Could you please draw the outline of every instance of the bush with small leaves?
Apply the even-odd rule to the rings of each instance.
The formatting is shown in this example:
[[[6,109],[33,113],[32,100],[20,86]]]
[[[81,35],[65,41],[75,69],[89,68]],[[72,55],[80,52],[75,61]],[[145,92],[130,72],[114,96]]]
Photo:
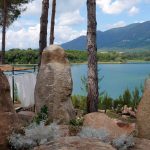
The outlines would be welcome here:
[[[77,134],[81,129],[83,125],[83,122],[84,118],[82,117],[77,117],[77,118],[70,120],[69,125],[69,132],[71,136],[74,135],[74,136],[77,135]]]
[[[38,145],[44,144],[50,141],[59,137],[58,126],[54,123],[50,124],[52,125],[46,126],[45,127],[44,122],[42,122],[38,125],[35,123],[32,124],[26,128],[25,127],[25,131],[24,135],[13,133],[9,138],[9,143],[12,149],[17,150],[29,150]]]
[[[117,138],[112,141],[112,145],[116,148],[118,149],[116,150],[127,150],[135,145],[133,136],[121,135],[123,136],[121,136]]]
[[[43,121],[48,122],[48,108],[45,104],[41,109],[40,112],[41,113],[39,113],[34,117],[33,122],[36,122],[36,124],[41,124],[39,123]]]
[[[79,134],[77,134],[81,137],[86,138],[95,138],[99,139],[104,142],[108,141],[109,133],[106,129],[103,128],[99,129],[96,130],[96,129],[88,127],[83,127]]]

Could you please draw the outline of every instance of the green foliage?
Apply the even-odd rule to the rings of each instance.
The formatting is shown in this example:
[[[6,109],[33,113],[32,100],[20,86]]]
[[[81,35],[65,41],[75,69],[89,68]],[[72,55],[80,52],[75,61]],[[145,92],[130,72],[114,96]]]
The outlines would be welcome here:
[[[12,50],[6,51],[6,55],[5,57],[6,63],[11,64],[37,64],[38,62],[38,57],[39,53],[38,50],[34,50],[30,49],[26,50],[14,49],[10,49]]]
[[[40,124],[40,122],[44,121],[48,121],[48,108],[45,104],[41,109],[40,113],[36,114],[38,115],[34,117],[36,118],[33,119],[33,122],[37,123],[35,124]]]
[[[137,108],[137,106],[139,103],[141,98],[139,92],[138,88],[135,88],[132,95],[133,95],[133,107],[136,108]]]
[[[8,0],[7,3],[7,8],[8,12],[7,17],[8,15],[7,19],[8,17],[7,22],[7,26],[8,26],[14,22],[21,14],[21,12],[25,11],[26,9],[23,5],[28,3],[33,0]],[[0,26],[2,26],[2,22],[3,16],[2,17],[3,4],[3,0],[1,0],[0,3],[0,17],[1,15],[0,20]]]
[[[127,105],[128,107],[131,106],[131,94],[128,88],[124,91],[123,96],[123,105]]]
[[[82,110],[86,112],[86,106],[87,108],[86,101],[86,96],[83,96],[75,95],[73,96],[72,97],[72,101],[74,108]]]
[[[106,94],[105,94],[103,99],[102,102],[102,107],[105,111],[105,113],[107,109],[112,109],[112,103],[113,99]]]
[[[77,118],[70,120],[69,125],[76,126],[83,126],[83,119],[84,121],[83,117],[77,117]]]
[[[126,105],[129,107],[131,107],[135,109],[135,107],[136,109],[141,99],[140,93],[137,87],[136,87],[133,92],[130,92],[128,88],[124,91],[122,95],[120,95],[118,99],[114,100],[113,101],[113,107],[116,111],[117,109],[117,112],[120,112],[123,106]]]
[[[69,60],[70,61],[73,63],[78,63],[87,62],[87,52],[85,51],[69,50],[66,50],[66,53]]]
[[[69,125],[69,134],[72,136],[76,136],[79,132],[81,129],[83,125],[83,121],[85,119],[82,117],[77,117],[77,118],[70,120]]]
[[[128,61],[148,61],[148,59],[146,58],[150,57],[150,51],[139,53],[138,52],[134,53],[122,53],[110,51],[111,52],[105,53],[98,52],[97,55],[97,57],[99,62],[108,62],[112,63],[114,62],[125,63]],[[26,50],[22,49],[12,49],[6,52],[6,63],[11,64],[36,64],[38,63],[38,59],[39,51],[37,50],[33,50],[30,48]],[[68,58],[71,63],[82,63],[87,62],[87,52],[85,51],[71,50],[67,50],[65,51]],[[83,79],[83,83],[85,81],[84,77]]]

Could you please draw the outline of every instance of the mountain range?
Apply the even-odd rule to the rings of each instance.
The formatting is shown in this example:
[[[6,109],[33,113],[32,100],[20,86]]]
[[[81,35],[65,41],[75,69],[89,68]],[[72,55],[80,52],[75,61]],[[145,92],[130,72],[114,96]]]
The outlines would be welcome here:
[[[115,49],[123,50],[128,49],[143,49],[150,50],[150,21],[148,21],[141,23],[137,23],[131,24],[127,26],[123,27],[115,28],[102,32],[103,31],[97,31],[97,48],[100,49],[110,50]],[[79,50],[85,50],[87,46],[86,45],[87,41],[86,36],[81,36],[79,37],[66,43],[64,43],[61,45],[64,49]]]

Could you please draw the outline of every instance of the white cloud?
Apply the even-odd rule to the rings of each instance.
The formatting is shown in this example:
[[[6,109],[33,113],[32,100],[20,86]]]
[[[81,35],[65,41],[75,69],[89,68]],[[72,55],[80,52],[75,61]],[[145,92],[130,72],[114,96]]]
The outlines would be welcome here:
[[[14,22],[8,30],[6,34],[6,49],[15,48],[25,48],[23,49],[30,48],[38,48],[39,42],[40,21],[42,0],[34,0],[33,2],[26,5],[27,9],[18,20]],[[82,5],[82,4],[86,4],[84,0],[59,0],[59,3],[55,6],[57,6],[56,16],[55,35],[55,43],[61,43],[66,42],[75,38],[81,35],[85,35],[87,31],[80,29],[80,30],[75,27],[79,25],[84,21],[84,19],[81,15],[79,10]],[[51,13],[51,0],[50,1],[49,15],[49,19],[50,19]],[[48,25],[48,40],[49,38],[49,23]],[[1,32],[0,34],[0,42],[1,40]],[[1,46],[1,41],[0,43],[0,48]]]
[[[40,15],[41,14],[42,4],[42,0],[34,0],[34,1],[30,3],[25,5],[26,9],[27,8],[25,12],[24,11],[23,15],[28,16]]]
[[[72,40],[82,35],[85,35],[86,34],[86,30],[83,30],[79,31],[68,26],[56,26],[55,30],[55,34],[56,40],[59,44],[65,42]]]
[[[10,29],[7,31],[6,38],[6,49],[15,48],[20,48],[24,49],[31,48],[38,48],[39,37],[40,25],[40,24],[35,25],[37,26],[33,26],[26,29],[24,28],[21,29],[16,31]],[[64,42],[66,42],[73,39],[86,34],[86,30],[83,30],[79,31],[68,26],[56,26],[55,29],[55,38],[56,44],[60,44]],[[1,33],[0,35],[0,42],[1,40]],[[49,39],[49,35],[48,33],[48,37]],[[48,32],[49,34],[49,31]]]
[[[133,6],[129,11],[129,13],[128,11],[129,15],[133,16],[134,15],[138,14],[139,13],[139,9],[137,7]]]
[[[131,9],[132,7],[140,2],[140,0],[114,0],[116,1],[110,0],[97,0],[97,3],[100,8],[101,8],[104,13],[111,14],[118,14],[124,11]]]
[[[107,25],[107,29],[118,28],[118,27],[122,27],[126,26],[126,23],[123,21],[119,21],[113,24],[109,24]]]
[[[11,29],[7,31],[6,38],[6,45],[8,49],[11,48],[25,48],[36,47],[37,49],[38,45],[39,33],[40,26],[38,23],[37,25],[32,27],[26,28],[28,29],[23,28],[17,31],[11,30]]]
[[[61,15],[58,19],[58,25],[64,26],[68,25],[67,26],[79,24],[84,22],[84,19],[80,14],[79,10],[77,10],[71,13],[69,12],[70,13],[65,13]]]

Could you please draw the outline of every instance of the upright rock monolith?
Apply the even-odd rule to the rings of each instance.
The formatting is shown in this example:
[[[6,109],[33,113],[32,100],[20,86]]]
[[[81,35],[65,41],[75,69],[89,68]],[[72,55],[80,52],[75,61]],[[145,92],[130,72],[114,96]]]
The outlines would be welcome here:
[[[7,141],[8,143],[7,139],[8,137],[17,126],[18,122],[18,118],[17,117],[14,109],[12,100],[10,94],[10,89],[8,81],[6,77],[2,71],[0,69],[0,149],[3,150],[7,150]]]
[[[137,110],[137,122],[138,136],[142,138],[150,139],[150,79],[148,79],[145,84],[145,87],[141,102],[140,103]]]
[[[43,50],[41,64],[38,75],[37,76],[37,81],[35,89],[35,101],[36,113],[40,112],[41,109],[45,104],[48,108],[48,116],[51,121],[55,121],[61,124],[61,123],[65,123],[69,121],[70,119],[74,118],[75,114],[73,106],[71,101],[72,85],[71,68],[67,58],[66,57],[64,49],[59,46],[55,45],[50,45],[52,46],[47,47]]]

